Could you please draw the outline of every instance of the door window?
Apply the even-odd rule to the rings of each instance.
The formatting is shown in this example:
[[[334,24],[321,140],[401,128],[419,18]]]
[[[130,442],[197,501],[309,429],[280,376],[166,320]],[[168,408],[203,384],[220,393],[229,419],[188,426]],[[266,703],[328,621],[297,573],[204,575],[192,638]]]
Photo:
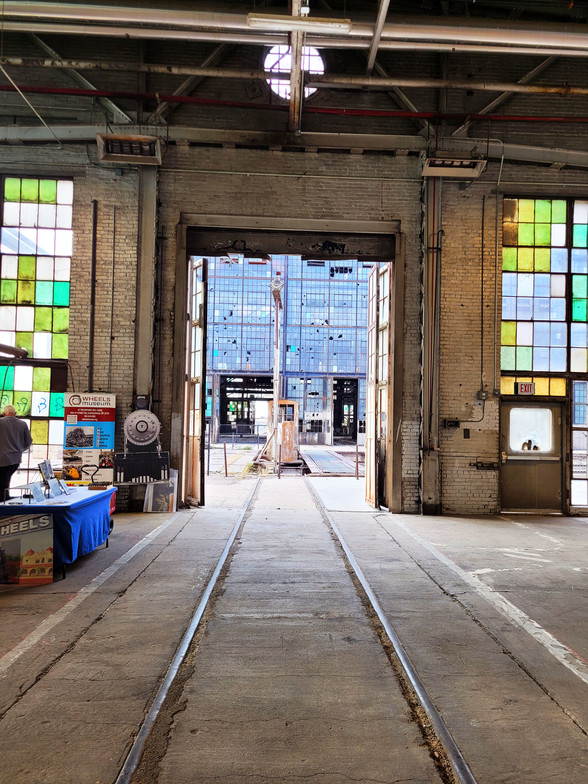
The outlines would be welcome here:
[[[511,408],[509,424],[509,448],[511,452],[523,453],[530,452],[551,452],[553,448],[553,413],[550,408],[528,407]]]

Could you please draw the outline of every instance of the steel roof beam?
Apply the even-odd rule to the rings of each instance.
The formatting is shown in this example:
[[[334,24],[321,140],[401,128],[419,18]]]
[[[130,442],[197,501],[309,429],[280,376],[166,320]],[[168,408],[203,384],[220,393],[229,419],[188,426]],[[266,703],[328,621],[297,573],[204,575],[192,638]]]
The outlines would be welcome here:
[[[368,60],[366,72],[369,76],[373,70],[380,41],[388,10],[390,0],[380,0],[380,4],[377,17],[372,41],[368,55]]]

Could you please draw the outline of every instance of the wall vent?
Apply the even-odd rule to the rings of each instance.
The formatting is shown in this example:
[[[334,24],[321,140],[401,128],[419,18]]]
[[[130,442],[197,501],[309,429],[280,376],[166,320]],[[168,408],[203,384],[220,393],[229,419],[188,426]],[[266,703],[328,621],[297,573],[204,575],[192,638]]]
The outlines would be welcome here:
[[[133,135],[103,134],[97,134],[98,158],[101,161],[155,165],[161,164],[161,145],[158,137]]]

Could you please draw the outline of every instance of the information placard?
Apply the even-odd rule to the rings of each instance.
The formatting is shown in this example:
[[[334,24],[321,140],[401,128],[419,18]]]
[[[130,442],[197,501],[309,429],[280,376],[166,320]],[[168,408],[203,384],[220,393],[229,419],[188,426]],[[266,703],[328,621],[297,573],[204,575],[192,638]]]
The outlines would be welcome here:
[[[64,449],[63,454],[63,478],[68,484],[113,483],[115,431],[115,395],[102,393],[66,393],[64,401],[65,415]]]
[[[53,520],[51,514],[22,514],[26,507],[22,506],[15,511],[17,515],[0,520],[0,584],[38,585],[53,582]]]

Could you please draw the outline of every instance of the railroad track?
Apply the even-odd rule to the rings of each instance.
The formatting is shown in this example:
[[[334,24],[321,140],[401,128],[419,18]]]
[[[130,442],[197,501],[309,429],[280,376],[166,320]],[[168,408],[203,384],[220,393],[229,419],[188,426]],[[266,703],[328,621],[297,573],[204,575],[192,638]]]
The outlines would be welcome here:
[[[303,480],[344,561],[359,597],[385,651],[413,718],[418,723],[424,740],[441,782],[448,784],[477,784],[473,774],[405,652],[401,641],[383,611],[370,585],[355,559],[341,532],[308,481]],[[258,478],[242,508],[169,667],[121,768],[115,784],[129,784],[144,779],[138,775],[152,764],[149,745],[156,732],[156,726],[167,702],[178,699],[178,689],[174,687],[196,638],[201,638],[217,596],[221,593],[235,553],[254,505],[257,492],[264,481],[275,481]],[[168,720],[174,709],[167,711]]]

